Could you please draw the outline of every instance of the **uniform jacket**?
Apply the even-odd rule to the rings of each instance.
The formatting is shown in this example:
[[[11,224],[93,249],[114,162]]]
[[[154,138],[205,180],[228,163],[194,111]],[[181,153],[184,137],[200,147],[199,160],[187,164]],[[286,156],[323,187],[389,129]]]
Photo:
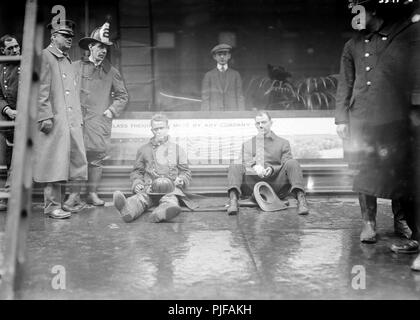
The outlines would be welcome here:
[[[103,114],[105,110],[109,109],[112,113],[114,117],[118,117],[122,112],[128,103],[128,94],[123,80],[118,70],[109,63],[108,60],[104,60],[97,68],[87,57],[74,63],[77,80],[80,85],[80,96],[84,119],[84,139],[86,150],[90,151],[105,152],[110,143],[110,139],[112,126],[112,119],[110,119]]]
[[[202,102],[201,111],[225,111],[244,110],[245,108],[244,99],[242,89],[242,82],[240,74],[235,70],[229,68],[223,73],[216,68],[205,74],[202,83]]]
[[[83,140],[82,123],[83,123],[78,90],[72,63],[69,57],[61,52],[53,45],[49,45],[42,53],[42,61],[38,107],[38,123],[47,119],[52,119],[54,125],[52,131],[46,134],[38,130],[35,139],[35,149],[34,181],[39,182],[50,182],[72,180],[87,180],[87,162]]]
[[[15,62],[7,63],[0,64],[0,121],[12,121],[4,111],[7,105],[12,109],[16,110],[17,97],[18,91],[20,68],[20,64]],[[13,142],[13,129],[0,129],[0,130],[4,135],[9,142]]]
[[[406,187],[407,164],[410,140],[408,129],[409,114],[411,106],[420,104],[420,23],[416,22],[410,18],[391,23],[384,23],[377,31],[359,33],[345,44],[341,60],[340,80],[337,88],[335,124],[349,124],[350,130],[350,140],[345,142],[345,153],[348,160],[360,170],[359,175],[355,178],[354,191],[370,194],[378,197],[389,198],[397,197],[403,194]]]
[[[242,147],[243,163],[247,169],[248,169],[257,164],[264,166],[266,168],[270,166],[273,168],[273,176],[277,175],[286,161],[293,158],[289,141],[276,135],[276,134],[272,131],[265,136],[256,136],[244,143]]]
[[[191,172],[189,168],[187,155],[181,147],[169,139],[162,143],[156,143],[152,137],[149,142],[140,147],[137,153],[135,163],[130,178],[132,182],[132,187],[133,193],[135,188],[139,184],[145,186],[146,190],[151,185],[153,180],[162,176],[166,177],[174,181],[177,177],[181,178],[184,183],[183,187],[177,187],[173,193],[181,199],[190,209],[194,209],[196,205],[193,201],[188,198],[184,191],[189,185],[191,181]]]
[[[16,110],[17,97],[19,80],[20,68],[20,63],[4,63],[0,65],[0,109],[3,121],[11,120],[3,111],[6,106],[8,106],[13,109]]]

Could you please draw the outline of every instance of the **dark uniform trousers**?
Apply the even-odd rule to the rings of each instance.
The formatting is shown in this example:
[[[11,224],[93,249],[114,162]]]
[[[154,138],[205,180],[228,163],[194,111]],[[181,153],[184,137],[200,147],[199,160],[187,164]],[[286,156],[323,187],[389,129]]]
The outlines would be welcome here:
[[[304,183],[302,170],[297,160],[291,159],[285,162],[277,175],[273,175],[267,178],[261,178],[254,173],[248,172],[243,164],[234,164],[230,165],[228,173],[228,182],[229,186],[228,190],[235,189],[238,191],[239,195],[243,194],[248,195],[252,194],[254,186],[258,181],[265,181],[271,186],[279,198],[284,198],[290,194],[295,188],[304,191]]]

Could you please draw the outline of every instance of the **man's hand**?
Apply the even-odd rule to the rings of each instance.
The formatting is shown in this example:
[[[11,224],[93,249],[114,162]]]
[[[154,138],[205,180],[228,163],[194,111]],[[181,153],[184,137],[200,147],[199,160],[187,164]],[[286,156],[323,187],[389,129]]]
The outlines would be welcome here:
[[[47,119],[40,122],[40,131],[46,134],[50,133],[53,128],[53,123],[52,119]]]
[[[273,174],[273,168],[271,166],[267,167],[264,171],[264,177],[268,177],[271,176],[272,172]]]
[[[137,195],[137,193],[141,193],[144,189],[144,186],[141,184],[137,184],[134,189],[134,191]]]
[[[113,118],[113,116],[112,112],[108,109],[106,110],[105,110],[103,114],[108,118],[111,119]]]
[[[11,119],[14,120],[16,118],[17,112],[18,111],[11,109],[10,107],[8,108],[3,112]]]
[[[259,165],[255,165],[252,167],[253,169],[260,178],[263,178],[265,174],[265,168],[263,166]]]
[[[348,139],[349,137],[349,129],[348,124],[338,124],[336,128],[337,133],[341,139]]]
[[[177,177],[174,182],[176,188],[177,187],[181,187],[181,189],[184,185],[184,181],[179,177]]]

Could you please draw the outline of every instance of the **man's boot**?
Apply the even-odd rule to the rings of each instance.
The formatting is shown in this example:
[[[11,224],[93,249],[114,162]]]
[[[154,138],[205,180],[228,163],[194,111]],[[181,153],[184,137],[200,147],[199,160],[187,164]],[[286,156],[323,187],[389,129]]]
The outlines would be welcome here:
[[[366,243],[376,243],[376,218],[377,206],[376,197],[367,195],[365,194],[359,193],[359,201],[361,209],[363,226],[362,231],[360,237],[360,241]]]
[[[74,185],[73,185],[71,190],[72,190],[68,198],[64,203],[62,207],[64,209],[63,210],[74,213],[80,212],[87,205],[81,200],[80,196],[80,192],[81,188],[80,184],[76,184]]]
[[[161,222],[169,221],[179,215],[179,214],[182,210],[180,206],[174,203],[170,203],[168,202],[166,203],[160,203],[158,207],[154,209],[151,215],[151,220],[156,223]]]
[[[88,190],[87,203],[91,204],[95,206],[103,206],[106,202],[101,199],[100,199],[97,193],[97,187],[101,179],[102,175],[102,167],[89,167],[88,170]]]
[[[131,222],[138,218],[146,210],[146,206],[143,198],[142,200],[142,195],[138,194],[132,196],[127,199],[121,191],[115,191],[113,195],[113,200],[115,208],[119,211],[120,215],[124,222]]]
[[[237,215],[239,211],[238,200],[238,195],[236,190],[235,189],[231,189],[230,191],[229,189],[229,198],[230,196],[229,204],[227,210],[228,215]]]
[[[304,191],[303,191],[299,189],[295,189],[296,191],[296,196],[298,204],[298,214],[301,215],[307,215],[309,212],[309,208],[306,199]]]
[[[413,262],[411,266],[411,269],[415,271],[420,271],[420,253]]]
[[[408,225],[406,219],[406,215],[407,213],[404,207],[404,203],[400,200],[392,200],[392,209],[394,216],[394,230],[395,234],[399,236],[407,239],[411,239],[412,233],[412,231]]]

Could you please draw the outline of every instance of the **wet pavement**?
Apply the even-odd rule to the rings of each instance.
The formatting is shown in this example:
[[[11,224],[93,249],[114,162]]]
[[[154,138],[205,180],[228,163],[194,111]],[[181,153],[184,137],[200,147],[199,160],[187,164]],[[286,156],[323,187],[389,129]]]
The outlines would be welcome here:
[[[378,208],[378,224],[379,242],[373,245],[361,244],[359,238],[361,223],[357,198],[343,198],[309,197],[311,212],[308,216],[297,216],[295,208],[276,212],[261,212],[254,208],[243,208],[238,216],[227,216],[225,212],[183,212],[171,222],[156,224],[149,221],[150,213],[145,213],[141,218],[130,224],[124,223],[111,203],[102,208],[89,208],[67,220],[55,220],[44,217],[39,205],[35,207],[31,220],[27,246],[28,254],[21,285],[16,298],[25,299],[315,299],[420,299],[420,273],[411,272],[410,265],[416,255],[396,255],[389,250],[389,245],[398,240],[393,233],[393,220],[389,201],[380,201]],[[225,204],[226,198],[214,198],[210,200],[202,200],[203,205]],[[4,213],[0,213],[0,231],[4,232]]]

